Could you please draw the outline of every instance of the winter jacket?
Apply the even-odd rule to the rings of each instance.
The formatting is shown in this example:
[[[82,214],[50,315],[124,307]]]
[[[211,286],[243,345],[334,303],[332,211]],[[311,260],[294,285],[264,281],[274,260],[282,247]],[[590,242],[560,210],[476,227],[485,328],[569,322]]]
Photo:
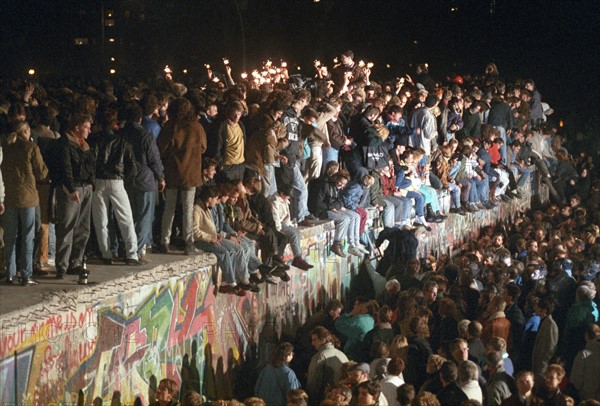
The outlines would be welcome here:
[[[130,144],[132,148],[136,171],[135,176],[126,178],[126,186],[142,192],[148,192],[157,190],[156,182],[164,178],[164,170],[156,142],[152,135],[137,123],[128,123],[119,131],[119,135],[125,139]]]
[[[51,174],[52,182],[57,186],[63,186],[68,193],[73,193],[75,188],[95,183],[95,155],[87,142],[82,140],[81,145],[72,134],[68,133],[52,144],[51,151]]]
[[[207,146],[207,141],[206,134],[202,126],[197,122],[192,122],[186,125],[182,125],[172,121],[168,121],[163,128],[157,140],[157,145],[162,160],[167,188],[188,188],[200,186],[202,183],[202,156],[206,150]]]
[[[3,149],[4,155],[1,165],[4,183],[5,193],[4,205],[16,208],[31,208],[39,205],[39,199],[36,187],[36,182],[46,178],[48,175],[48,170],[44,162],[40,151],[38,147],[33,141],[17,136],[13,143],[3,142]]]

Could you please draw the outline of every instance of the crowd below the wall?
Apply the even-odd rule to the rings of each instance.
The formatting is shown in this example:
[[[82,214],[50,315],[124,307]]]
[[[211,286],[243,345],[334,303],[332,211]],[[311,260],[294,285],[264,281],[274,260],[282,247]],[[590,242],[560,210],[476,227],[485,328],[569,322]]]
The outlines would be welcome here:
[[[442,223],[450,216],[466,216],[524,196],[524,189],[533,180],[549,189],[552,204],[544,211],[536,211],[503,228],[485,230],[483,238],[466,244],[458,257],[394,262],[384,273],[388,279],[385,292],[355,291],[348,314],[336,297],[300,329],[295,345],[281,342],[257,383],[256,394],[268,404],[406,404],[416,394],[412,404],[541,404],[562,404],[568,399],[598,399],[600,382],[596,293],[600,268],[598,152],[571,155],[532,79],[506,83],[493,63],[480,76],[454,75],[436,83],[425,64],[417,66],[416,75],[380,83],[370,80],[372,65],[354,61],[353,51],[344,51],[331,72],[317,61],[315,79],[288,74],[286,66],[257,73],[236,83],[227,64],[223,77],[208,70],[210,82],[181,84],[174,81],[170,71],[155,83],[119,84],[78,81],[42,85],[23,82],[4,83],[0,96],[1,168],[0,196],[7,284],[35,285],[52,271],[59,280],[74,274],[83,285],[89,280],[88,262],[142,266],[151,262],[151,252],[215,253],[222,277],[216,292],[241,296],[260,291],[260,283],[288,282],[291,267],[308,272],[313,266],[305,260],[298,229],[325,221],[335,222],[332,255],[373,258],[376,248],[367,223],[367,208],[375,209],[384,228],[411,233],[418,227],[430,232],[432,223]],[[162,406],[176,401],[177,384],[166,379],[158,387],[157,400]],[[282,259],[288,244],[294,258],[290,262]]]

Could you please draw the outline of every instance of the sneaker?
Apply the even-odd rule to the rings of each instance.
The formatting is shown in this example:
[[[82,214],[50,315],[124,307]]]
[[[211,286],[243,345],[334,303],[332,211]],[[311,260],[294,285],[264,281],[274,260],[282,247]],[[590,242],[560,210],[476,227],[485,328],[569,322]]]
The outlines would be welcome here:
[[[314,267],[311,265],[304,260],[304,259],[300,257],[296,257],[292,262],[292,266],[300,269],[306,271]]]
[[[246,291],[250,291],[256,293],[260,291],[260,289],[256,284],[250,283],[241,283],[237,285],[242,289]]]
[[[262,280],[268,284],[272,284],[275,285],[278,283],[276,279],[270,274],[267,274],[262,276]],[[287,273],[286,274],[287,276]]]
[[[234,285],[221,285],[218,289],[218,293],[231,294],[233,294],[239,296],[245,296],[245,291]]]
[[[366,255],[368,255],[372,252],[363,245],[359,243],[360,244],[356,244],[355,247],[356,248],[363,254]]]
[[[105,265],[113,265],[113,258],[102,258],[102,263]]]
[[[35,277],[42,276],[46,276],[50,273],[47,271],[42,269],[42,267],[38,265],[37,265],[33,267],[33,276],[37,276]]]
[[[465,211],[471,213],[477,212],[477,210],[473,205],[472,203],[465,203],[467,204],[463,204],[463,206],[462,206]]]
[[[36,281],[35,281],[30,277],[25,277],[21,278],[21,286],[34,286],[38,284]]]
[[[55,276],[56,279],[59,280],[64,280],[66,277],[64,273],[59,273],[57,272]]]
[[[364,256],[364,254],[355,246],[351,245],[347,250],[348,254],[360,257]]]
[[[258,273],[251,273],[249,277],[249,282],[256,285],[263,283],[264,283],[264,278],[260,278]]]
[[[309,213],[304,219],[304,220],[313,221],[319,221],[319,218],[315,216],[311,213]]]
[[[280,268],[285,268],[285,270],[289,270],[290,268],[282,258],[278,255],[275,255],[272,257],[273,261],[274,265],[275,265]]]
[[[344,252],[340,242],[334,242],[331,247],[331,251],[335,253],[337,255],[343,258],[347,257],[346,256],[346,254]]]
[[[200,252],[200,250],[196,248],[194,244],[190,243],[188,243],[185,248],[184,251],[184,255],[198,255]]]
[[[67,275],[79,275],[81,267],[79,266],[77,267],[69,267],[66,272]]]
[[[6,276],[5,283],[5,284],[9,285],[13,285],[15,282],[15,277],[11,276]]]
[[[281,268],[278,268],[270,274],[273,276],[279,277],[282,281],[286,282],[290,281],[290,278],[285,269]]]
[[[265,274],[266,275],[269,275],[278,267],[275,265],[270,266],[262,264],[258,266],[258,269],[264,279]]]
[[[129,266],[139,266],[143,265],[143,263],[137,259],[129,258],[125,260],[125,264]]]
[[[298,226],[305,227],[310,227],[314,225],[314,222],[305,219],[298,223]]]
[[[138,255],[138,262],[139,260],[140,264],[145,265],[149,263],[150,262],[147,258],[146,255]]]
[[[417,226],[419,226],[424,227],[427,231],[431,231],[432,230],[431,228],[425,219],[421,216],[422,217],[417,217],[417,218],[414,224]]]

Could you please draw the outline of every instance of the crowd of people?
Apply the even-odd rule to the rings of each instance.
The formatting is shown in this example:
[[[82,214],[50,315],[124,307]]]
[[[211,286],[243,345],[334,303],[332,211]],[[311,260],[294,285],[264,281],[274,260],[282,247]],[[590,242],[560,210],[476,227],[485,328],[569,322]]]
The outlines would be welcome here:
[[[34,277],[55,269],[56,279],[78,274],[80,283],[88,283],[87,260],[138,266],[150,262],[149,252],[215,253],[223,277],[217,292],[242,296],[260,290],[259,284],[289,280],[290,265],[307,272],[313,267],[305,259],[298,229],[325,220],[336,224],[330,252],[341,257],[372,258],[375,247],[367,225],[367,209],[374,207],[384,228],[408,232],[481,210],[493,210],[500,201],[522,198],[531,180],[549,189],[551,204],[546,210],[524,215],[507,227],[484,230],[482,238],[465,244],[457,258],[430,258],[396,262],[384,273],[390,278],[380,296],[357,294],[348,314],[336,299],[300,329],[296,344],[281,343],[257,383],[256,392],[267,404],[409,404],[445,404],[561,404],[569,399],[599,399],[597,290],[600,255],[598,217],[598,154],[571,155],[532,79],[506,83],[493,63],[480,76],[453,75],[438,83],[429,74],[427,65],[418,65],[415,75],[380,83],[370,80],[371,65],[355,61],[352,51],[345,51],[330,72],[319,64],[316,77],[307,81],[281,68],[272,80],[233,80],[230,69],[221,81],[216,75],[207,83],[176,83],[170,73],[156,83],[116,87],[107,81],[96,86],[83,81],[66,86],[11,83],[0,95],[2,146],[0,197],[8,284],[35,285]],[[170,405],[177,397],[168,381],[162,390]],[[294,256],[290,264],[283,259],[288,243]]]

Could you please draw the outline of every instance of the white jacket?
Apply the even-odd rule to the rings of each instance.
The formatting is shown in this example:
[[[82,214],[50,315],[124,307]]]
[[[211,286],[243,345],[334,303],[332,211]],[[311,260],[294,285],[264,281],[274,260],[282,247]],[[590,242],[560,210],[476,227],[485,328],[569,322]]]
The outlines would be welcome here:
[[[272,211],[275,224],[277,231],[281,231],[282,225],[290,226],[292,225],[289,207],[289,200],[285,201],[280,197],[279,193],[276,193],[269,197],[269,200],[272,207]]]

